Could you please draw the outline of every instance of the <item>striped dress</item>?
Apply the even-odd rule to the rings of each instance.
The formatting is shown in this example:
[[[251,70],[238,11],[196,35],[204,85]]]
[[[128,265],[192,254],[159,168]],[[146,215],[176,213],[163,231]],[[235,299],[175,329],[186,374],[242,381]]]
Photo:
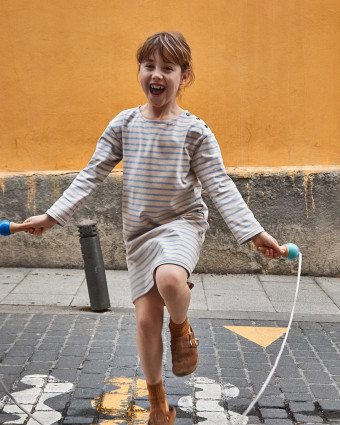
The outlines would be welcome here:
[[[122,203],[123,231],[133,301],[148,292],[154,285],[154,271],[159,265],[170,263],[184,267],[190,276],[197,263],[208,225],[208,211],[201,194],[202,186],[208,193],[231,231],[240,245],[263,230],[243,200],[235,185],[226,173],[218,144],[212,132],[204,122],[186,110],[177,118],[165,121],[155,121],[144,118],[139,107],[121,112],[111,121],[99,140],[93,157],[61,197],[46,213],[52,217],[61,225],[65,224],[78,206],[84,202],[103,181],[115,166],[123,159],[123,199]]]

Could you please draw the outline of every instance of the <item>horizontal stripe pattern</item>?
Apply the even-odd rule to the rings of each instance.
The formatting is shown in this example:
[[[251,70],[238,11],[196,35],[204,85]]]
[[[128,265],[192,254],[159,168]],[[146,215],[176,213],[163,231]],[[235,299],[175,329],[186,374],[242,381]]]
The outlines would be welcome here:
[[[155,121],[144,119],[138,107],[122,112],[113,119],[98,141],[93,157],[61,197],[47,212],[62,225],[68,221],[77,207],[83,203],[103,181],[119,161],[124,160],[123,175],[123,235],[126,248],[129,273],[133,301],[148,292],[154,284],[153,275],[155,268],[162,264],[169,263],[176,264],[186,268],[189,274],[195,268],[208,225],[207,218],[207,208],[201,197],[202,186],[209,194],[220,213],[239,243],[243,243],[263,230],[243,200],[235,185],[226,173],[218,144],[213,134],[203,121],[186,111],[177,118],[169,121]]]

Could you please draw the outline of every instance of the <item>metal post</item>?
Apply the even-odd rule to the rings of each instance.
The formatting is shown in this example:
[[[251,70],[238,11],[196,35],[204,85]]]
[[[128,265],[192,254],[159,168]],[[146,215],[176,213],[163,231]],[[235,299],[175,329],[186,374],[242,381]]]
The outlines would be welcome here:
[[[84,263],[84,267],[88,289],[91,308],[94,311],[104,311],[110,308],[110,302],[105,271],[102,254],[99,238],[97,234],[96,222],[88,220],[83,222],[78,225],[82,255]]]

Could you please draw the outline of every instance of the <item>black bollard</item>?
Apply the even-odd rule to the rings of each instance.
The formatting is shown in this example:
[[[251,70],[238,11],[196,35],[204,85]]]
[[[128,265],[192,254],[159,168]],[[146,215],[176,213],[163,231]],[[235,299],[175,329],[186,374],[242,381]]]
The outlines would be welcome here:
[[[96,222],[88,220],[78,224],[82,256],[84,263],[84,267],[87,283],[91,308],[92,310],[97,312],[104,311],[110,308],[110,302],[105,271],[101,248],[99,238],[97,234]]]

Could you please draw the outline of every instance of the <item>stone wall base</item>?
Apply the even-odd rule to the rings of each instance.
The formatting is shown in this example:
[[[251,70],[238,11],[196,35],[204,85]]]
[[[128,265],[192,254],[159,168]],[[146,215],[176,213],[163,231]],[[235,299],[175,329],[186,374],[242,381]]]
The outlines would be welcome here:
[[[267,231],[277,238],[279,243],[292,242],[298,245],[303,255],[303,274],[309,275],[340,276],[340,171],[266,171],[255,171],[240,173],[229,173],[256,217]],[[125,252],[122,236],[121,202],[122,196],[122,172],[117,171],[112,173],[90,199],[78,209],[71,221],[64,228],[56,227],[39,238],[24,233],[20,233],[7,237],[0,237],[0,266],[4,267],[83,268],[78,235],[77,223],[85,219],[91,219],[97,222],[105,266],[109,269],[126,269]],[[296,273],[297,261],[281,260],[267,260],[249,244],[239,246],[208,197],[204,193],[204,198],[210,210],[210,226],[196,271],[202,273],[215,273],[219,274],[238,273],[292,274]],[[45,174],[11,175],[0,177],[0,220],[7,219],[16,222],[21,222],[29,216],[45,212],[70,184],[76,173],[52,174]]]

